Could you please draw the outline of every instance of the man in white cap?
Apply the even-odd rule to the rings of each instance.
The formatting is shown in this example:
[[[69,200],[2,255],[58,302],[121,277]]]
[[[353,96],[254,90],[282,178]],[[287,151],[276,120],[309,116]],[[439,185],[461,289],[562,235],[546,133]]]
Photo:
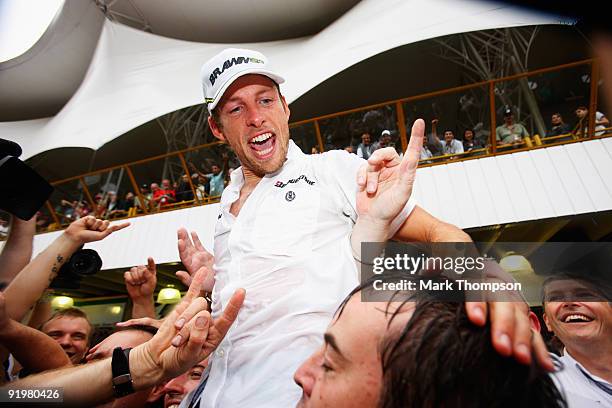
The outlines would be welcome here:
[[[424,132],[424,122],[418,119],[412,130],[411,144],[402,162],[393,148],[379,149],[367,162],[340,149],[317,155],[306,155],[290,140],[288,122],[290,111],[278,85],[285,80],[270,69],[266,57],[258,52],[242,49],[226,49],[206,62],[202,69],[203,89],[210,114],[209,125],[214,135],[231,146],[243,166],[232,172],[230,182],[223,192],[214,240],[214,279],[205,290],[213,290],[212,316],[218,315],[236,288],[245,288],[248,296],[234,325],[210,359],[208,378],[182,403],[181,407],[293,407],[300,398],[300,389],[292,381],[293,372],[322,342],[322,335],[340,301],[359,283],[355,261],[358,257],[361,239],[379,237],[381,242],[391,237],[408,241],[466,241],[470,238],[459,229],[436,219],[409,200]],[[515,312],[515,306],[509,303],[491,309],[495,332],[494,345],[500,352],[520,358],[525,356],[518,343],[530,347],[527,315]],[[194,235],[194,245],[184,231],[179,231],[180,257],[190,274],[211,259]],[[473,321],[484,325],[487,308],[484,303],[474,303],[468,308]],[[390,205],[399,209],[393,216],[385,212]],[[514,331],[515,321],[524,322]],[[503,311],[506,318],[496,318]]]

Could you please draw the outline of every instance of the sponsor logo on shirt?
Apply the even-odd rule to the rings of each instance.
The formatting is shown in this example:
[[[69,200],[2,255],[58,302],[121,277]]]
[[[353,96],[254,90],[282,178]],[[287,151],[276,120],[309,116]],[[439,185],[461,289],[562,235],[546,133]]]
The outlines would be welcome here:
[[[300,175],[299,177],[292,179],[288,180],[287,182],[277,181],[276,180],[275,187],[283,188],[287,186],[288,184],[292,184],[297,183],[302,180],[306,182],[309,185],[314,185],[316,181],[312,181],[308,179],[305,175]]]

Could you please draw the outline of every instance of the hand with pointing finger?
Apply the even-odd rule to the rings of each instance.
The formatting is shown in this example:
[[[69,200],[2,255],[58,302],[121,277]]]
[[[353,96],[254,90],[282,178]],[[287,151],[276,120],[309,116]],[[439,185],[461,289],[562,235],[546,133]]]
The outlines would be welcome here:
[[[189,286],[193,275],[202,267],[206,267],[206,278],[204,281],[202,290],[206,292],[211,292],[214,285],[214,274],[213,270],[214,258],[203,246],[196,232],[192,231],[190,236],[186,229],[182,228],[177,231],[178,240],[177,244],[180,258],[187,271],[180,271],[176,272],[177,276],[185,286]]]

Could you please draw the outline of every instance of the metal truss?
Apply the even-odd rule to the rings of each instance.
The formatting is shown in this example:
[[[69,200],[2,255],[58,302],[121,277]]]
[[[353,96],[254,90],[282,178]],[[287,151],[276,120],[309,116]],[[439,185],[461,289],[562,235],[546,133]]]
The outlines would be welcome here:
[[[434,40],[438,45],[437,55],[442,58],[464,68],[464,73],[469,81],[476,82],[489,80],[521,73],[527,72],[529,54],[535,38],[539,31],[539,27],[518,27],[463,33]],[[545,134],[546,128],[530,83],[525,77],[518,80],[496,83],[495,92],[502,104],[495,104],[499,114],[504,105],[512,106],[516,112],[517,119],[525,123],[532,120],[536,130],[541,134]],[[486,109],[486,103],[482,107]]]

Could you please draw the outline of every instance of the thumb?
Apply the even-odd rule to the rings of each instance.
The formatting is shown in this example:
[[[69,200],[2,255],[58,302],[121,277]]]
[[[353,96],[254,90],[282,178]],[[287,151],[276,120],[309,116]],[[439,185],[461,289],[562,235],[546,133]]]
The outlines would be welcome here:
[[[148,257],[148,260],[147,269],[153,273],[154,275],[156,272],[156,265],[154,260],[152,257]]]

